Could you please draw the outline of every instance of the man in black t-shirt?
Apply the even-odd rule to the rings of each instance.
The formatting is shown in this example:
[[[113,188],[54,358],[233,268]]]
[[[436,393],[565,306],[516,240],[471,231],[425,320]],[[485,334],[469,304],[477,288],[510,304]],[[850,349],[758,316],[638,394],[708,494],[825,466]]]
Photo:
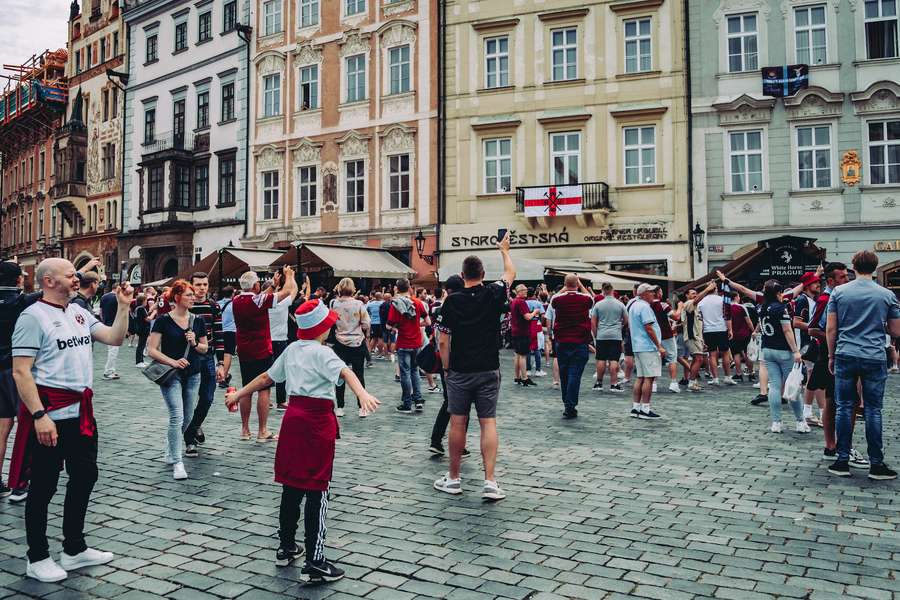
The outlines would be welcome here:
[[[509,234],[497,245],[503,258],[504,272],[500,280],[487,285],[483,283],[485,272],[481,260],[475,256],[468,256],[463,263],[462,276],[465,283],[464,289],[447,297],[441,308],[437,326],[440,332],[439,345],[442,364],[447,373],[448,411],[451,416],[449,441],[450,459],[449,472],[434,483],[435,489],[454,495],[462,493],[460,478],[461,453],[465,445],[467,419],[474,403],[481,428],[481,445],[485,474],[482,497],[489,500],[502,500],[505,495],[496,482],[494,475],[498,442],[496,427],[496,408],[500,384],[499,355],[498,340],[501,314],[505,311],[509,288],[515,277],[516,271],[509,253]]]

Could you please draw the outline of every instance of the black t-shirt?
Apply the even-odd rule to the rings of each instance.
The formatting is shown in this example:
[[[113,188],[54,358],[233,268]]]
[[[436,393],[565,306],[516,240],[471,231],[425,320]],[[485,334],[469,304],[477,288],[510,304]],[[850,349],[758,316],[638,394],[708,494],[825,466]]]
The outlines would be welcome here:
[[[152,333],[161,333],[160,351],[171,359],[179,360],[185,356],[185,350],[188,343],[184,335],[189,329],[184,329],[174,321],[169,313],[153,321]],[[181,373],[186,376],[195,374],[199,372],[199,363],[201,355],[192,348],[186,357],[191,364]],[[192,327],[198,344],[201,338],[207,336],[206,327],[203,319],[192,316],[193,321]]]
[[[451,335],[450,350],[450,370],[464,373],[485,372],[499,369],[499,351],[498,342],[501,316],[505,310],[508,293],[507,284],[501,280],[487,285],[483,284],[467,288],[449,295],[441,306],[437,321],[438,328],[443,332]]]
[[[389,311],[391,302],[383,302],[379,307],[379,311],[380,321],[383,325],[387,324]]]
[[[11,341],[17,319],[22,312],[40,298],[43,293],[37,292],[29,294],[23,293],[20,289],[12,287],[0,287],[0,370],[8,370],[12,368]]]
[[[760,312],[762,337],[762,347],[775,350],[784,350],[789,351],[790,347],[785,337],[783,326],[784,323],[791,325],[792,318],[789,309],[785,304],[777,302],[770,302],[763,305]]]
[[[149,315],[148,309],[144,306],[139,306],[134,310],[135,328],[135,333],[142,336],[149,334],[150,323],[146,320]]]
[[[802,294],[794,301],[794,311],[795,315],[803,320],[803,322],[808,323],[812,312],[812,302],[806,294]],[[801,347],[809,345],[810,337],[806,330],[800,330],[800,341]]]

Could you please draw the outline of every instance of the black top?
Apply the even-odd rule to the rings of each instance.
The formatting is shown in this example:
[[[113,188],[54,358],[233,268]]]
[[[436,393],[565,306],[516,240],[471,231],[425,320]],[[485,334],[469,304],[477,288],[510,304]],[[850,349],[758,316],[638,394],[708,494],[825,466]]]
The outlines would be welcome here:
[[[791,317],[790,312],[784,303],[776,302],[768,302],[763,305],[760,312],[761,319],[762,343],[762,348],[790,351],[790,347],[785,337],[783,326],[784,323],[791,324]]]
[[[151,332],[161,334],[160,351],[170,358],[178,360],[184,357],[186,348],[188,343],[185,337],[188,329],[184,329],[175,322],[169,313],[154,321]],[[199,372],[199,363],[201,355],[192,348],[188,354],[187,358],[191,364],[182,372],[182,376],[192,375]],[[207,337],[206,327],[202,318],[193,317],[193,330],[196,337],[196,342],[199,343],[201,338]]]
[[[437,321],[437,325],[440,330],[451,335],[450,350],[450,370],[465,373],[492,371],[499,369],[499,341],[500,319],[505,309],[508,292],[507,284],[501,280],[487,285],[481,284],[449,295],[441,306]]]
[[[90,305],[90,301],[83,295],[79,292],[75,297],[70,300],[70,303],[80,306],[86,310],[92,313],[92,309]]]
[[[108,326],[113,326],[118,309],[118,300],[115,292],[111,291],[103,295],[100,300],[101,321]]]
[[[144,336],[149,334],[150,323],[146,320],[149,315],[146,306],[141,305],[136,308],[134,313],[135,325],[135,333],[141,336]]]
[[[11,341],[17,319],[22,312],[41,297],[41,291],[29,294],[23,293],[20,289],[13,287],[0,287],[0,370],[7,370],[12,368]]]

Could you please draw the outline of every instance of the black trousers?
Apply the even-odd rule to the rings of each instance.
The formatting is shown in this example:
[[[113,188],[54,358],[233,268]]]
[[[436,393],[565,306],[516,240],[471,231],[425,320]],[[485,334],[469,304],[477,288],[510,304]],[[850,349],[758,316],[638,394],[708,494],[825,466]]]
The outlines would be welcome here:
[[[87,549],[83,533],[86,513],[91,493],[98,477],[97,460],[98,438],[96,432],[93,437],[81,436],[79,418],[56,421],[58,439],[56,447],[44,446],[39,443],[34,433],[29,441],[31,460],[31,482],[25,508],[25,522],[29,561],[33,563],[50,557],[47,536],[48,507],[56,492],[60,471],[64,465],[69,478],[64,502],[63,523],[63,551],[69,555],[76,555]]]
[[[328,492],[305,490],[283,485],[279,517],[280,525],[279,535],[281,548],[293,548],[296,541],[296,533],[300,516],[301,504],[305,498],[306,502],[303,508],[304,516],[304,536],[307,561],[318,564],[324,560],[324,544],[327,530],[325,523],[328,501]]]
[[[443,371],[439,373],[443,398],[443,402],[437,414],[431,435],[431,443],[440,445],[446,433],[450,419],[450,415],[448,411],[448,395]]]
[[[144,334],[138,333],[138,341],[135,353],[135,364],[138,364],[144,361],[144,351],[149,334]]]
[[[276,393],[276,402],[278,405],[287,403],[286,386],[286,382],[277,383],[275,387]],[[272,362],[274,362],[283,352],[287,347],[289,343],[287,340],[279,341],[272,340],[273,353]]]
[[[338,342],[332,347],[337,356],[347,364],[358,378],[363,386],[365,385],[365,378],[364,374],[365,366],[365,344],[355,347],[347,346]],[[336,394],[337,406],[342,409],[345,404],[344,398],[347,385],[336,386]]]

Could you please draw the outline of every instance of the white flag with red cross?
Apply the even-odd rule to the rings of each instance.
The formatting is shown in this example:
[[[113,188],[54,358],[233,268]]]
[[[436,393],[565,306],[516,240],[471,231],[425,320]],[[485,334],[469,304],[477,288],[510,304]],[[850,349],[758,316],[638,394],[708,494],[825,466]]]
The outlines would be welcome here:
[[[525,188],[524,205],[524,214],[528,217],[550,217],[582,214],[582,185],[564,185],[556,186]]]

